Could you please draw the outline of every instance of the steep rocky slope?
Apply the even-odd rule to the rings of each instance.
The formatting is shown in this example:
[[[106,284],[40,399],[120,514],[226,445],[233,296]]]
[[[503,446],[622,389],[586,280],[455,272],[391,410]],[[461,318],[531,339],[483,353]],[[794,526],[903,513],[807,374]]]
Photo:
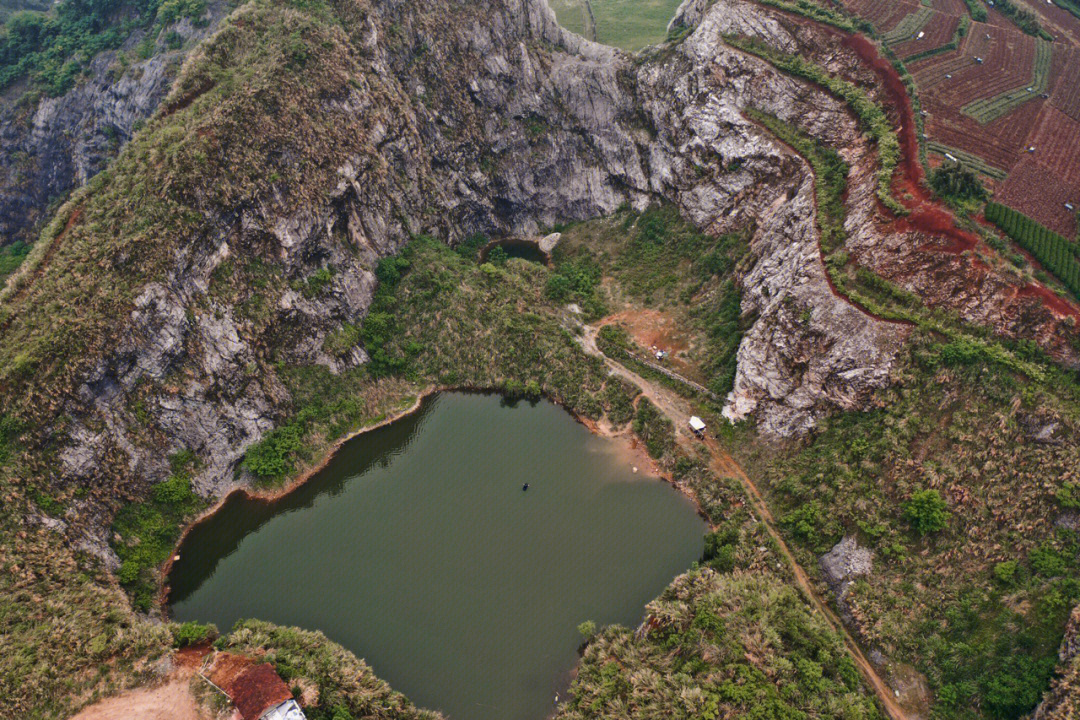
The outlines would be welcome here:
[[[287,365],[320,366],[340,374],[371,360],[355,341],[341,353],[332,347],[365,319],[378,285],[377,264],[418,234],[456,245],[472,234],[531,234],[553,224],[610,214],[625,203],[640,209],[657,200],[673,201],[696,226],[710,234],[750,227],[751,267],[741,279],[744,315],[754,321],[743,337],[728,417],[753,417],[766,436],[803,434],[836,408],[863,409],[886,384],[910,327],[875,318],[833,290],[821,256],[814,216],[815,179],[802,159],[743,113],[757,107],[846,150],[855,208],[847,220],[854,247],[877,269],[893,263],[883,249],[914,258],[909,236],[885,243],[889,226],[873,200],[875,152],[845,105],[818,87],[776,72],[768,63],[724,45],[723,34],[751,35],[785,50],[805,50],[851,68],[856,61],[832,40],[796,20],[741,0],[686,4],[680,16],[698,26],[685,40],[632,59],[564,32],[542,0],[481,0],[451,4],[429,0],[341,0],[300,4],[253,0],[237,10],[188,57],[171,92],[111,166],[74,194],[50,223],[34,253],[0,296],[0,430],[19,439],[9,467],[11,495],[38,507],[25,514],[67,543],[64,558],[86,551],[115,569],[108,527],[116,509],[172,475],[169,457],[190,456],[195,490],[212,498],[253,480],[239,460],[295,407],[280,373]],[[985,284],[1001,302],[991,314],[1024,318],[997,328],[1005,333],[1053,340],[1061,319],[1011,285]],[[941,296],[914,262],[902,281],[939,304],[987,318],[980,287]],[[60,498],[63,513],[42,498]]]
[[[686,44],[637,68],[616,52],[562,32],[541,2],[463,4],[448,24],[443,6],[383,2],[327,7],[324,17],[257,2],[240,9],[189,60],[163,108],[99,180],[65,207],[25,269],[6,291],[2,321],[5,407],[53,449],[57,462],[33,468],[48,488],[118,484],[131,490],[168,475],[166,456],[187,448],[204,463],[194,482],[202,493],[216,496],[233,485],[236,462],[271,426],[286,401],[272,362],[317,363],[338,370],[364,360],[361,350],[339,359],[322,350],[327,334],[362,317],[375,287],[374,264],[417,232],[453,242],[471,233],[528,233],[554,221],[605,215],[626,201],[641,206],[660,196],[678,202],[694,222],[710,232],[757,221],[752,248],[762,259],[747,280],[749,302],[760,317],[740,356],[737,413],[758,409],[767,430],[785,434],[805,427],[830,406],[856,407],[869,389],[884,382],[903,329],[873,320],[830,292],[815,246],[809,176],[794,157],[738,113],[748,104],[856,132],[839,102],[721,46],[718,33],[735,21],[784,32],[752,5],[722,2]],[[258,292],[258,304],[225,302],[208,292],[214,272],[225,260],[255,281],[256,265],[272,267],[274,278]],[[101,517],[91,496],[71,503],[68,518]],[[808,327],[792,320],[808,308],[814,318]],[[288,44],[299,33],[305,48]],[[104,548],[101,535],[86,547]]]
[[[147,39],[145,29],[133,33],[119,50],[99,53],[91,62],[87,79],[63,95],[52,97],[26,91],[22,83],[13,86],[3,93],[0,121],[0,246],[20,241],[30,244],[57,203],[100,171],[133,134],[137,126],[151,115],[170,89],[186,53],[211,32],[230,9],[226,2],[213,2],[197,22],[184,18],[160,30],[151,45],[150,58],[133,60]]]

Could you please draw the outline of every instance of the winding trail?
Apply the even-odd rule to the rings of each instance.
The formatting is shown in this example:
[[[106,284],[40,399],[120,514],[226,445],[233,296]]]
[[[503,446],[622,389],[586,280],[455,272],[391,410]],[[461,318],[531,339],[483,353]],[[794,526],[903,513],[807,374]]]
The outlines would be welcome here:
[[[706,436],[703,443],[712,458],[711,469],[722,476],[734,477],[741,483],[754,511],[774,541],[790,567],[798,587],[831,628],[840,636],[853,661],[869,686],[874,690],[886,715],[893,720],[910,720],[898,703],[894,693],[865,656],[855,640],[826,601],[822,599],[776,528],[776,522],[761,492],[731,455],[712,437]],[[599,327],[584,325],[579,341],[584,350],[589,354],[601,358],[612,373],[632,383],[675,424],[677,441],[688,446],[697,441],[685,432],[692,409],[685,400],[671,390],[642,377],[601,352],[595,342]]]

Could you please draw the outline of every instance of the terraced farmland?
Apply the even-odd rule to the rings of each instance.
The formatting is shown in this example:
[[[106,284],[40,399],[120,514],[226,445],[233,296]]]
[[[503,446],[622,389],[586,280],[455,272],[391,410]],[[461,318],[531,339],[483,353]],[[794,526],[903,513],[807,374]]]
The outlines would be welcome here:
[[[1007,114],[1024,103],[1042,96],[1048,88],[1052,61],[1052,48],[1050,43],[1038,38],[1035,42],[1035,51],[1032,76],[1030,82],[994,96],[981,98],[962,107],[960,111],[973,117],[983,125]]]
[[[893,45],[913,39],[922,28],[926,26],[935,13],[931,8],[920,5],[916,11],[906,16],[895,26],[883,34],[882,41],[887,45]]]
[[[949,146],[937,141],[929,141],[926,149],[943,157],[950,155],[958,159],[966,166],[990,178],[1003,181],[1007,175],[1006,170],[990,165],[981,157],[957,148]]]
[[[1058,78],[1051,102],[1060,111],[1074,120],[1080,121],[1080,49],[1073,48],[1064,54],[1063,68]]]
[[[907,62],[915,58],[927,57],[956,49],[969,28],[969,21],[967,17],[952,16],[931,10],[931,19],[921,30],[925,35],[921,38],[913,38],[894,44],[892,48],[896,55]]]
[[[985,0],[925,0],[920,4],[882,0],[838,0],[843,7],[874,25],[880,41],[905,63],[915,82],[923,114],[924,148],[934,157],[950,154],[981,173],[995,200],[1021,211],[1067,238],[1078,233],[1076,214],[1065,207],[1066,203],[1080,206],[1080,0],[1056,0],[1052,6],[1036,0],[1012,0],[1016,7],[1030,10],[1038,16],[1039,26],[1053,41],[1023,33],[1015,21],[1000,13],[1000,4],[988,5]],[[1068,1],[1075,13],[1061,4]]]

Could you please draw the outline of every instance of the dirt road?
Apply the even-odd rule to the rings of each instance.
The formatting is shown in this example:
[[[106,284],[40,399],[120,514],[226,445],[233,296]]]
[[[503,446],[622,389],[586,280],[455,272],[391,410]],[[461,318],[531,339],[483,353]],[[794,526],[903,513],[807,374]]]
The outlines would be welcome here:
[[[70,720],[208,720],[208,716],[201,711],[191,693],[189,688],[191,675],[184,677],[177,677],[159,686],[128,691],[116,696],[104,699],[84,709]]]
[[[829,605],[821,598],[775,526],[775,521],[761,492],[733,458],[720,445],[714,438],[709,437],[703,442],[712,459],[712,468],[718,475],[733,477],[740,481],[756,514],[776,543],[791,568],[798,587],[835,632],[840,635],[852,659],[868,684],[875,692],[887,715],[894,720],[910,720],[898,703],[894,693],[879,675]],[[597,327],[583,326],[584,332],[578,339],[586,352],[601,358],[612,372],[637,386],[645,396],[675,423],[677,441],[689,446],[698,441],[686,432],[689,417],[694,413],[688,402],[667,388],[642,377],[603,354],[596,345]]]

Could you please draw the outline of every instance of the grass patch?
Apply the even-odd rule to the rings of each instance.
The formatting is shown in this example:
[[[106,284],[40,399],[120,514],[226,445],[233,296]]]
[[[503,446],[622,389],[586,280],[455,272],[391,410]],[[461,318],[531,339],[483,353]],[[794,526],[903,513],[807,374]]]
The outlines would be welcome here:
[[[551,5],[560,24],[573,32],[587,36],[587,31],[591,23],[589,4],[595,21],[596,41],[633,53],[649,45],[661,43],[667,38],[667,27],[679,5],[681,0],[555,0]]]

